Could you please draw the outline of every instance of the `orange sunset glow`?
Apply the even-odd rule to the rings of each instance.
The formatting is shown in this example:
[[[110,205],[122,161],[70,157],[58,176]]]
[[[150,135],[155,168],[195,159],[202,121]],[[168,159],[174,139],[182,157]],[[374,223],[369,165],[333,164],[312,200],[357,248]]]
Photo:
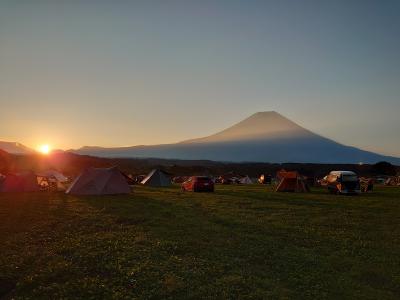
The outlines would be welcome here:
[[[43,144],[38,147],[38,151],[42,154],[46,155],[50,153],[51,151],[51,147],[47,144]]]

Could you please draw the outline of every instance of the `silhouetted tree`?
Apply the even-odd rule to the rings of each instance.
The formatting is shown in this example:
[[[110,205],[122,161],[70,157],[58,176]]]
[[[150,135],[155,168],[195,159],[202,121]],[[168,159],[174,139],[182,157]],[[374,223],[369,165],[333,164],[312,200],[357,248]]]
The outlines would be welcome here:
[[[383,161],[377,163],[372,166],[372,172],[376,174],[383,175],[387,175],[392,176],[396,175],[396,167],[391,164],[388,162]]]

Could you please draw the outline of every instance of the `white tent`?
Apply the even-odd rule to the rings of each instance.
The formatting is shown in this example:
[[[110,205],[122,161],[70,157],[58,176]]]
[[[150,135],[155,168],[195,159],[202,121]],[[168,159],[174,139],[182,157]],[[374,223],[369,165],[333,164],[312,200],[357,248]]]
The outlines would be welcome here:
[[[63,183],[68,181],[68,178],[61,173],[57,171],[53,170],[46,170],[48,171],[41,172],[37,174],[37,176],[49,178],[53,177],[54,178],[59,182]]]
[[[67,190],[66,194],[83,195],[95,195],[126,194],[130,193],[130,188],[124,177],[121,173],[115,166],[111,168],[89,168],[84,171],[78,176]]]
[[[43,172],[37,173],[37,177],[39,185],[44,189],[62,191],[66,191],[67,187],[68,178],[61,173],[57,171],[53,170],[48,170]]]
[[[248,177],[250,176],[248,176],[247,175],[243,177],[238,181],[242,184],[253,184],[253,181]]]
[[[141,184],[156,187],[163,187],[170,186],[171,184],[171,180],[169,174],[163,171],[158,169],[153,169],[141,182]]]

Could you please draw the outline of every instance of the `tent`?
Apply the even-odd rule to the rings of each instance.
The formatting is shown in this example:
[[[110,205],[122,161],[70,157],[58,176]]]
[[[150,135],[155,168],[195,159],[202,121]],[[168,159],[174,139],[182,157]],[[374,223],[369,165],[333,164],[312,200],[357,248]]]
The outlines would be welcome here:
[[[166,187],[171,185],[171,183],[170,174],[158,169],[153,169],[141,182],[141,184],[150,186],[155,187]]]
[[[400,177],[390,177],[386,180],[385,185],[393,186],[400,185]]]
[[[1,183],[0,188],[0,192],[32,192],[40,190],[38,185],[37,178],[36,174],[30,170],[29,172],[25,172],[13,174],[7,174]]]
[[[253,184],[253,182],[249,177],[247,174],[246,176],[243,177],[238,181],[242,184]]]
[[[66,176],[59,172],[54,170],[46,170],[48,171],[41,172],[36,175],[39,177],[44,177],[49,178],[53,177],[55,179],[59,182],[63,183],[68,181],[68,179]]]
[[[130,173],[129,175],[123,172],[120,173],[124,176],[125,180],[128,184],[129,185],[134,185],[136,183],[134,178]]]
[[[130,193],[130,188],[125,178],[118,169],[116,166],[111,168],[89,168],[82,172],[74,181],[66,191],[67,194],[80,195],[101,195],[122,194],[126,194]]]
[[[37,173],[38,182],[42,189],[44,190],[61,191],[65,191],[66,189],[66,183],[69,181],[68,178],[61,173],[57,171],[53,170],[48,170],[43,172]]]
[[[309,188],[304,178],[305,177],[300,176],[298,172],[294,171],[288,172],[282,170],[278,172],[277,177],[280,181],[275,190],[277,192],[309,192]]]

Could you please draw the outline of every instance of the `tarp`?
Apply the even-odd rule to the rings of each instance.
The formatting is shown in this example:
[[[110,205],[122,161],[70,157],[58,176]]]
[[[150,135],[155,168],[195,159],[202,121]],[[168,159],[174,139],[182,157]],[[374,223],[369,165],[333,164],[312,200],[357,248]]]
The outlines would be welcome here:
[[[130,193],[130,188],[125,178],[121,173],[116,167],[110,168],[89,168],[84,171],[78,176],[67,190],[66,194],[83,195],[99,195],[122,194],[126,194]]]
[[[35,173],[31,171],[27,172],[12,174],[7,174],[0,184],[0,192],[32,192],[40,190],[37,182],[37,178]]]
[[[171,180],[169,174],[163,171],[158,169],[153,169],[141,182],[141,184],[150,186],[155,187],[166,187],[171,185]]]

